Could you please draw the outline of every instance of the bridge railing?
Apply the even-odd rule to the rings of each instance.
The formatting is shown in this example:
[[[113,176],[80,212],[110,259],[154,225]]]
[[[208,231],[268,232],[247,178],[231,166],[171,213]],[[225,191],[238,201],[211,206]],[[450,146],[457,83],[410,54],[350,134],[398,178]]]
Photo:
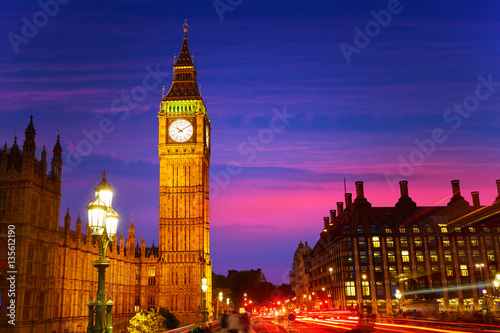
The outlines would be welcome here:
[[[162,332],[163,333],[185,333],[194,332],[195,330],[199,332],[211,333],[220,331],[221,327],[221,325],[220,320],[215,320],[215,321],[203,323],[196,324],[192,324],[174,329]]]

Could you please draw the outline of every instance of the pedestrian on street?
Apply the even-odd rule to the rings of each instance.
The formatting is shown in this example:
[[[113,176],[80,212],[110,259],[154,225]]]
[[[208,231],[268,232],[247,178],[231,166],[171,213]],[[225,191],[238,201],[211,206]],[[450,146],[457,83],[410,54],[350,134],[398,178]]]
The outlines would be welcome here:
[[[236,312],[237,311],[233,311],[229,316],[228,321],[228,329],[229,333],[239,333],[240,330],[242,325],[241,318]]]
[[[250,317],[248,313],[249,312],[246,312],[242,314],[242,324],[244,329],[244,333],[249,333],[250,331],[250,326],[251,322]]]

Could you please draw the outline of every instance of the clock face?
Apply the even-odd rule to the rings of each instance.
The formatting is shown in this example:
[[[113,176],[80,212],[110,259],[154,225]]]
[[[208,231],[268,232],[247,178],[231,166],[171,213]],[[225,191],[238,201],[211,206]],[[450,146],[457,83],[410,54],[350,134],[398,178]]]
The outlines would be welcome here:
[[[172,139],[177,142],[185,142],[191,138],[193,133],[193,126],[188,120],[182,119],[178,119],[171,123],[171,124],[169,128],[169,134]]]
[[[209,146],[209,142],[210,144],[209,139],[210,141],[209,134],[209,129],[207,125],[206,130],[206,144],[208,148]]]

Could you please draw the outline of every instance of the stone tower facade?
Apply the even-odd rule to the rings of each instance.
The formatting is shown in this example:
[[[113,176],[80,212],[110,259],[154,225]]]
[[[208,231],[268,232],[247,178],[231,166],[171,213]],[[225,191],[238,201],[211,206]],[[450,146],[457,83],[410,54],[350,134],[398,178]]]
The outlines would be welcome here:
[[[159,253],[162,264],[160,270],[161,281],[159,305],[172,309],[182,322],[194,322],[200,320],[200,310],[210,308],[212,274],[209,245],[209,178],[210,156],[210,123],[205,106],[198,88],[195,67],[188,49],[187,36],[187,24],[185,24],[183,45],[179,56],[174,65],[172,85],[167,94],[163,96],[158,116],[159,122],[159,140],[158,144],[160,164],[159,215]],[[202,291],[202,277],[207,279],[207,292]]]

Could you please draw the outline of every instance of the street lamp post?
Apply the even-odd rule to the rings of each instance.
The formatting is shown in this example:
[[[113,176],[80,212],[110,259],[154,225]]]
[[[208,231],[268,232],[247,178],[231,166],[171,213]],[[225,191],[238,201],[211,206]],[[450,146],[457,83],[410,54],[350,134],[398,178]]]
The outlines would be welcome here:
[[[222,304],[223,296],[223,292],[219,292],[219,315],[223,314],[222,313]]]
[[[398,314],[400,311],[400,300],[402,296],[402,295],[399,290],[396,290],[396,292],[395,297],[397,298],[398,306]]]
[[[495,279],[493,283],[496,289],[498,290],[500,287],[500,274],[497,274],[495,277]],[[494,311],[496,311],[496,306],[495,308],[496,303],[495,305],[496,301],[494,304]]]
[[[112,333],[112,322],[111,309],[114,304],[111,300],[111,296],[106,303],[105,296],[105,270],[109,265],[109,259],[106,259],[106,251],[108,245],[116,234],[119,215],[112,208],[113,189],[106,181],[106,174],[104,171],[102,180],[95,190],[95,198],[88,206],[88,226],[93,230],[92,237],[97,242],[99,253],[99,258],[94,260],[94,265],[98,270],[98,288],[96,302],[90,301],[87,305],[89,308],[89,324],[86,332],[103,333]],[[105,324],[105,311],[107,315]]]
[[[206,277],[204,276],[202,279],[202,283],[203,301],[203,306],[202,313],[204,321],[205,322],[209,321],[208,320],[208,313],[206,305],[206,292],[208,289],[208,281]]]
[[[365,294],[364,289],[365,288],[364,284],[365,280],[366,282],[367,276],[368,275],[364,274],[362,276],[363,281],[362,286],[362,299],[363,313],[364,315],[366,311],[367,313],[366,308],[364,294]]]

